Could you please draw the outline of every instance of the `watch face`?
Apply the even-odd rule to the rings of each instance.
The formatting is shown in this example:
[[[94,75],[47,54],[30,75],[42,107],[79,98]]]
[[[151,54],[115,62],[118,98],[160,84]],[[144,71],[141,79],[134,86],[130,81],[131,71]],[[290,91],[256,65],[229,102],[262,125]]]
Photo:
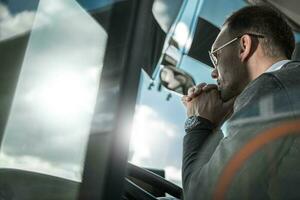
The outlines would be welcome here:
[[[196,116],[192,116],[188,118],[185,123],[185,129],[186,131],[191,129],[197,125],[199,121],[198,117]]]

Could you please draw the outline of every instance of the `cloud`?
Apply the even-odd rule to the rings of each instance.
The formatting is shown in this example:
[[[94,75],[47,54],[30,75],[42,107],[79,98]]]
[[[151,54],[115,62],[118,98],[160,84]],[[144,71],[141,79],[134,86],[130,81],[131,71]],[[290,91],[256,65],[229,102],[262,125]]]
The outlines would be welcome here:
[[[18,35],[23,34],[31,30],[34,20],[35,16],[35,12],[31,11],[25,11],[21,12],[16,15],[12,15],[8,9],[5,5],[0,3],[0,41],[5,40]]]
[[[91,122],[96,101],[107,37],[105,30],[73,0],[42,0],[39,5],[39,11],[36,17],[34,26],[40,29],[32,31],[23,63],[9,117],[7,122],[1,147],[1,166],[41,172],[64,177],[76,177],[80,179]],[[1,5],[1,15],[5,20],[1,24],[18,19],[18,16],[12,16],[5,6]],[[44,23],[46,18],[50,24],[46,26],[38,26]],[[111,119],[111,115],[103,115],[101,119]],[[67,12],[60,12],[61,8]]]
[[[155,15],[156,20],[160,25],[163,30],[167,33],[168,31],[175,19],[178,14],[180,7],[181,9],[182,0],[155,0],[153,6],[152,10],[154,17]]]
[[[166,179],[167,179],[176,184],[180,186],[181,186],[181,169],[177,168],[174,166],[167,166],[166,168],[165,166]]]
[[[64,13],[64,15],[73,15],[78,13],[78,10],[72,9],[68,9],[75,3],[71,0],[66,0],[62,1],[54,0],[44,0],[40,2],[38,12],[34,11],[30,11],[26,10],[21,12],[14,15],[10,12],[7,6],[1,3],[0,4],[0,41],[8,39],[25,33],[37,28],[41,27],[45,25],[50,25],[53,21],[54,16],[57,16],[57,13]],[[38,21],[35,23],[36,16],[38,17]]]
[[[81,170],[78,165],[66,164],[62,166],[58,166],[53,164],[53,163],[31,156],[27,156],[11,157],[4,153],[0,153],[0,168],[9,168],[25,170],[31,169],[29,170],[35,172],[48,174],[49,172],[53,172],[49,175],[55,174],[60,177],[62,177],[76,181],[80,181],[81,179]],[[74,171],[78,172],[77,175]]]
[[[168,159],[169,148],[171,143],[170,141],[176,138],[178,134],[178,130],[174,124],[168,123],[157,114],[152,108],[145,105],[138,105],[136,108],[136,114],[135,112],[134,120],[131,137],[131,150],[132,158],[129,160],[133,163],[137,165],[148,166],[152,167],[155,166],[162,169]]]

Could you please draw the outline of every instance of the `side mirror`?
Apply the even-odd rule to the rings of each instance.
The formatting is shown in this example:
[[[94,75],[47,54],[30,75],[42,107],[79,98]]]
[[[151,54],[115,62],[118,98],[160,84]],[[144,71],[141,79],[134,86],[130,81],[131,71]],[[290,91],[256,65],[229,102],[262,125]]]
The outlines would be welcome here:
[[[168,66],[163,66],[163,67],[160,72],[160,81],[162,85],[168,89],[176,92],[182,94],[186,95],[188,91],[189,88],[195,85],[195,81],[193,80],[192,76],[182,70],[178,68],[172,67],[174,66],[166,65]]]

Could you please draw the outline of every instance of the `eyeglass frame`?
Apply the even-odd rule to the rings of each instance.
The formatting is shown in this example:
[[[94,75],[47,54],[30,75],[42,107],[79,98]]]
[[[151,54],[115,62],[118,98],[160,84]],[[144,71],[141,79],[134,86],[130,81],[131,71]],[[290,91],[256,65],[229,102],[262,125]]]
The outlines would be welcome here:
[[[251,33],[245,33],[227,42],[216,49],[212,51],[208,51],[209,56],[213,65],[214,65],[214,69],[215,67],[216,69],[218,62],[217,63],[218,59],[217,56],[213,55],[218,51],[219,51],[229,45],[241,38],[242,36],[247,35],[248,35],[260,38],[264,38],[265,36],[261,34]]]

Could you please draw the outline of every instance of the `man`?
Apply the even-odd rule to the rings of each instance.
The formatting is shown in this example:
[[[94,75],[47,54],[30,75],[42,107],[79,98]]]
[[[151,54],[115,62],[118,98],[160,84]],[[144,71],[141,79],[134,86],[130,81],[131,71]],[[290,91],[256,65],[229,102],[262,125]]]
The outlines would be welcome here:
[[[263,143],[262,139],[254,140],[266,130],[287,120],[293,120],[299,116],[300,104],[300,92],[298,88],[300,84],[300,62],[290,61],[295,45],[294,37],[291,29],[280,15],[268,7],[252,6],[243,8],[232,15],[227,19],[212,47],[210,55],[215,66],[211,76],[217,80],[218,85],[207,85],[203,83],[189,90],[189,94],[183,97],[183,102],[187,109],[188,118],[185,125],[186,135],[184,139],[182,175],[185,200],[210,199],[300,199],[300,141],[299,136],[291,135]],[[218,130],[228,116],[226,137]],[[244,161],[238,164],[239,156]],[[253,145],[246,145],[252,141]],[[232,163],[234,168],[229,167]],[[235,169],[231,171],[226,169]]]

